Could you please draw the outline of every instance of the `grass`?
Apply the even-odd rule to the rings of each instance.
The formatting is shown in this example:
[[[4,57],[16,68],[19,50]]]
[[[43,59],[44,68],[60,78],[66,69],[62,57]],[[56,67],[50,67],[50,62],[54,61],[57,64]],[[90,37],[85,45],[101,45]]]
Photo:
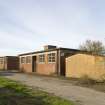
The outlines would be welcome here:
[[[75,105],[72,102],[68,101],[53,95],[54,94],[49,94],[40,90],[36,89],[34,89],[34,90],[18,82],[14,81],[4,78],[0,77],[0,105]]]

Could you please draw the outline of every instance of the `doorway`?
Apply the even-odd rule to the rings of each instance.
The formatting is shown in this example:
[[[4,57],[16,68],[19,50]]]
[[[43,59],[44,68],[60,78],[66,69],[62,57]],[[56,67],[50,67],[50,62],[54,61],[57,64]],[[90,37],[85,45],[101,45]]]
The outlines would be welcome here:
[[[36,56],[33,56],[32,59],[32,72],[36,72]]]
[[[62,56],[61,58],[60,65],[61,66],[60,69],[61,67],[60,74],[61,76],[65,76],[65,71],[66,73],[65,68],[66,68],[65,63],[65,57]]]

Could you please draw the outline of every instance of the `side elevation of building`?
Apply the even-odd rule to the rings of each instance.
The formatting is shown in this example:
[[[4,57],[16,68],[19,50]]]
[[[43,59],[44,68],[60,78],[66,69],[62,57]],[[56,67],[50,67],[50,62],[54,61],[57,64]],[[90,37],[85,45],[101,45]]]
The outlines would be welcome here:
[[[39,74],[48,75],[60,75],[65,76],[65,68],[66,70],[65,63],[65,58],[68,56],[70,56],[79,52],[81,51],[75,49],[61,48],[57,48],[56,46],[48,45],[46,46],[44,46],[44,50],[42,51],[33,52],[29,53],[21,54],[19,56],[19,67],[22,72],[27,72],[29,73],[34,72]]]
[[[19,57],[15,56],[3,56],[5,57],[0,57],[0,70],[18,70],[19,68]]]

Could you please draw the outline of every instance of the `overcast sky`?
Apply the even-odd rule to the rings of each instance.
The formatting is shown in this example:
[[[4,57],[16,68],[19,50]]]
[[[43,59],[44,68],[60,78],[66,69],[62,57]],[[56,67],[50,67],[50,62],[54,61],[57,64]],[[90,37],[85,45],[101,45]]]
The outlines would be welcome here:
[[[103,41],[105,45],[105,0],[0,0],[0,55],[14,55],[19,54],[25,52],[39,50],[43,48],[41,47],[48,44],[52,45],[56,45],[60,47],[76,48],[83,42],[87,39],[98,40]]]

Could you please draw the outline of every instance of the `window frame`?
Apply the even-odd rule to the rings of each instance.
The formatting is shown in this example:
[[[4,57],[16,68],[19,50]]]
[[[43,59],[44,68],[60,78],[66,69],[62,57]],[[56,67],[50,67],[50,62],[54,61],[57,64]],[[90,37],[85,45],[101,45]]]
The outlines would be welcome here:
[[[32,61],[31,56],[26,56],[26,64],[31,64]]]
[[[45,54],[42,54],[38,55],[38,62],[41,63],[45,63]]]
[[[4,64],[4,58],[0,58],[0,63],[1,65]]]
[[[26,57],[21,57],[21,64],[25,64],[26,62]]]
[[[55,63],[56,61],[56,53],[49,53],[48,56],[48,63]]]

